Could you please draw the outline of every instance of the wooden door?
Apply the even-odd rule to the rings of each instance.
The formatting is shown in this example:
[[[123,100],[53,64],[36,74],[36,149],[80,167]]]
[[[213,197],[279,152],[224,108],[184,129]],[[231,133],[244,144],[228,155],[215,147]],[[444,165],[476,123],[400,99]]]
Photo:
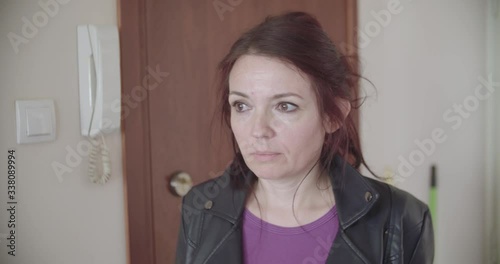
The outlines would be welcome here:
[[[124,170],[126,179],[127,212],[129,236],[128,242],[130,263],[144,264],[153,263],[173,263],[180,217],[181,198],[173,196],[167,189],[169,175],[180,170],[191,174],[195,184],[219,175],[232,159],[228,135],[210,128],[216,103],[215,70],[218,63],[241,33],[260,22],[268,15],[280,14],[286,11],[308,11],[318,18],[334,42],[353,46],[356,21],[356,5],[354,0],[211,0],[207,1],[193,0],[121,0],[119,9],[121,46],[123,99]]]

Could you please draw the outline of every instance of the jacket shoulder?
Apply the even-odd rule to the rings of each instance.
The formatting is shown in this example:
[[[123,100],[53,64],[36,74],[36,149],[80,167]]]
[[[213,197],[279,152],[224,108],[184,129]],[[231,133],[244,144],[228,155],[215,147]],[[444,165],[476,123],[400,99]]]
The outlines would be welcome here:
[[[398,214],[402,219],[405,226],[415,226],[419,224],[429,212],[428,206],[423,202],[410,193],[394,186],[369,177],[363,176],[369,185],[379,192],[379,199],[381,204],[390,205],[392,211]]]
[[[387,255],[391,258],[402,258],[402,263],[421,264],[429,264],[433,262],[434,254],[434,237],[431,216],[428,206],[411,194],[394,186],[372,179],[366,178],[368,182],[379,191],[379,203],[381,207],[389,207],[388,212],[390,216],[388,230],[391,245],[389,245]]]
[[[211,205],[206,203],[210,201],[213,203],[218,201],[217,200],[223,199],[224,195],[225,194],[231,191],[230,183],[230,179],[228,174],[223,174],[218,177],[206,180],[193,186],[189,191],[183,198],[183,205],[192,207],[194,209],[201,210],[205,209]]]

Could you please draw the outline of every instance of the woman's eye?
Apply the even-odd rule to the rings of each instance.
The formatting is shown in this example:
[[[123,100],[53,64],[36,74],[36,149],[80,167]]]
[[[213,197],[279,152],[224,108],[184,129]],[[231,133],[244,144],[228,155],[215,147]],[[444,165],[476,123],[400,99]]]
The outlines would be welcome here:
[[[292,103],[279,103],[278,106],[278,110],[282,112],[291,112],[295,111],[298,107],[298,106]],[[246,104],[238,101],[237,101],[232,104],[232,106],[236,112],[244,112],[248,110],[249,108]]]
[[[246,109],[249,107],[247,106],[243,103],[237,101],[232,104],[233,108],[235,108],[237,112],[241,112],[246,111]]]
[[[294,104],[290,103],[280,103],[278,106],[278,110],[279,110],[283,112],[292,112],[296,110],[297,108],[298,107]]]

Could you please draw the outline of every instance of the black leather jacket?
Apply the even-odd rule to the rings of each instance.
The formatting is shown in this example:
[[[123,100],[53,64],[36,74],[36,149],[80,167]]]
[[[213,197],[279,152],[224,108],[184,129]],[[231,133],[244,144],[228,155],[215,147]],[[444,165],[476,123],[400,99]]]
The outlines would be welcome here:
[[[433,262],[434,254],[434,244],[433,231],[430,213],[426,205],[408,193],[392,186],[363,176],[346,162],[344,177],[341,184],[334,184],[334,194],[339,222],[339,230],[331,247],[326,263],[357,264],[355,263],[429,264]],[[247,191],[231,188],[229,172],[227,168],[223,175],[193,187],[183,199],[182,219],[179,234],[176,257],[176,264],[235,264],[242,263],[242,215]],[[338,155],[330,171],[332,182],[339,182],[334,178],[342,174],[341,167],[343,161]]]

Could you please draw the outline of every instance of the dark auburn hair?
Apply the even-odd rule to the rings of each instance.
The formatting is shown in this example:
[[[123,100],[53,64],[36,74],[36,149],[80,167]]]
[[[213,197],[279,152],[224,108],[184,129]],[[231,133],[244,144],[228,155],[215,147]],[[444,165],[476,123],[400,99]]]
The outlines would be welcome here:
[[[361,151],[360,140],[351,111],[345,119],[341,107],[334,102],[338,99],[347,99],[355,110],[360,107],[355,103],[361,101],[357,97],[356,88],[360,75],[356,73],[350,62],[353,56],[345,56],[337,49],[316,19],[308,13],[300,12],[290,12],[282,15],[267,17],[264,21],[243,34],[232,46],[229,52],[218,65],[219,110],[222,125],[231,130],[230,117],[231,113],[231,107],[228,103],[229,89],[229,75],[235,63],[241,56],[252,54],[272,57],[294,66],[307,75],[315,92],[322,118],[328,118],[333,122],[340,125],[336,132],[325,134],[324,144],[320,156],[320,164],[323,170],[330,167],[334,161],[335,155],[339,155],[357,169],[363,164],[371,171],[365,162]],[[235,155],[230,171],[244,171],[248,169],[239,150],[234,135],[231,131],[233,151]],[[238,173],[231,173],[231,181],[234,187],[242,187],[243,181]]]

